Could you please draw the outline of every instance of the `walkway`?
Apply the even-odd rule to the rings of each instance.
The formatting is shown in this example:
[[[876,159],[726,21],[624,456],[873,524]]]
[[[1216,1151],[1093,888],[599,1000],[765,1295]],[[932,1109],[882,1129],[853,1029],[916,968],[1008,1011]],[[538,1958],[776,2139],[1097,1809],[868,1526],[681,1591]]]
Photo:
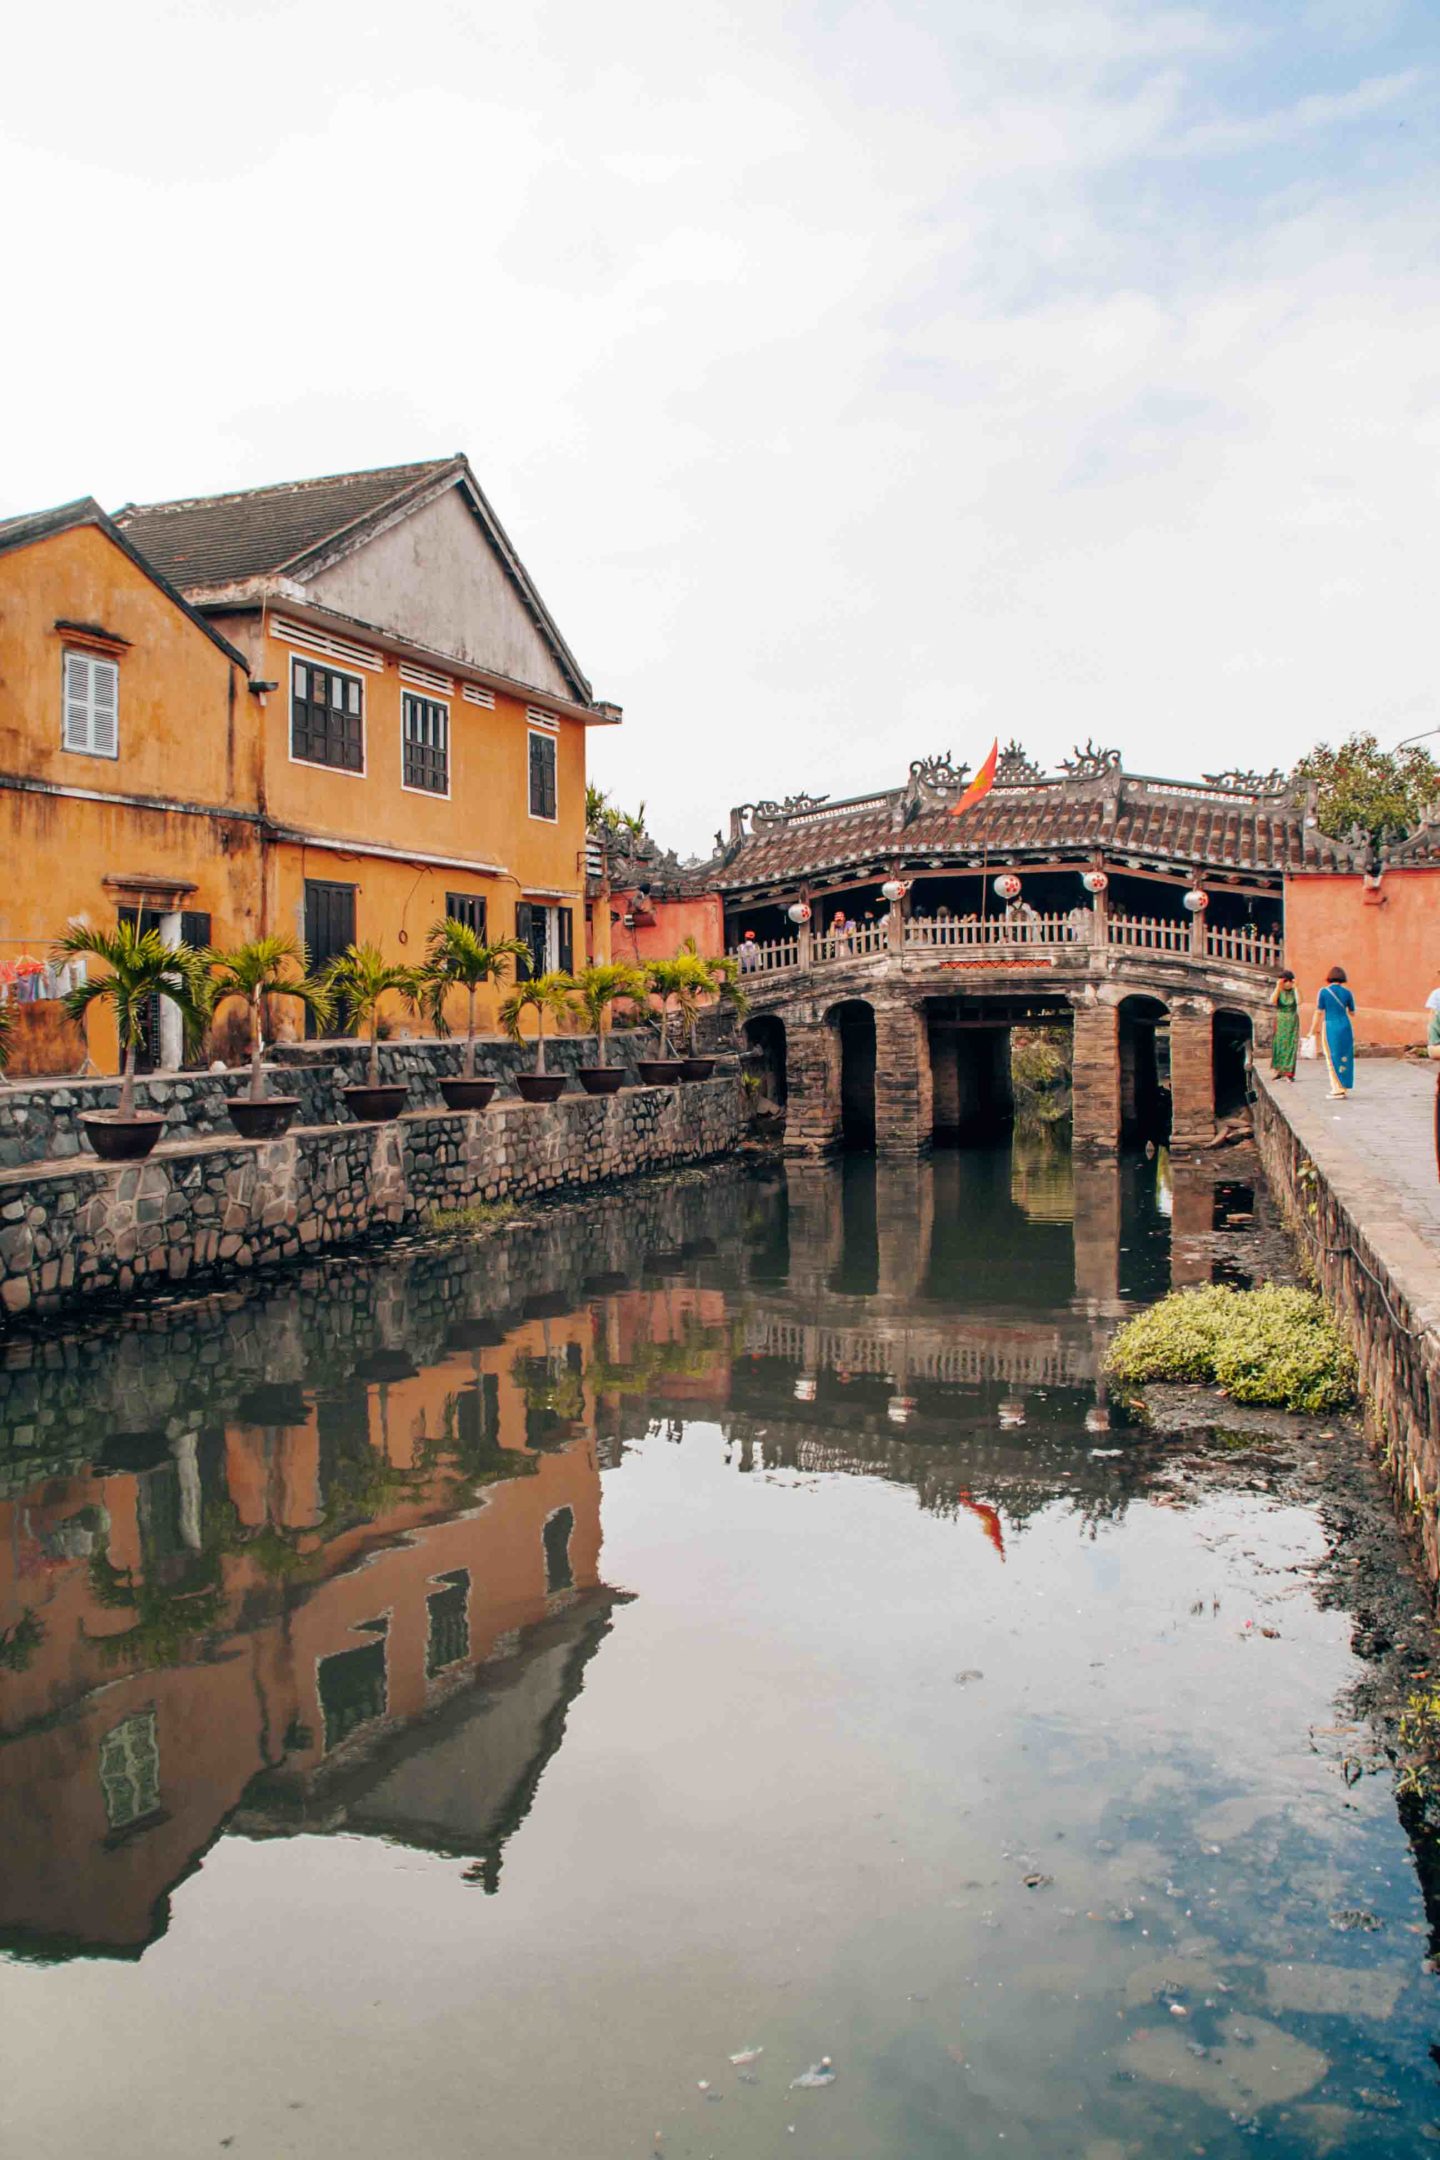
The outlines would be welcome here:
[[[1295,1084],[1273,1085],[1257,1060],[1257,1074],[1328,1183],[1362,1204],[1357,1211],[1366,1227],[1399,1220],[1433,1248],[1435,1265],[1440,1271],[1440,1188],[1435,1149],[1436,1066],[1395,1059],[1358,1059],[1354,1097],[1342,1105],[1329,1101],[1324,1062],[1300,1063]]]

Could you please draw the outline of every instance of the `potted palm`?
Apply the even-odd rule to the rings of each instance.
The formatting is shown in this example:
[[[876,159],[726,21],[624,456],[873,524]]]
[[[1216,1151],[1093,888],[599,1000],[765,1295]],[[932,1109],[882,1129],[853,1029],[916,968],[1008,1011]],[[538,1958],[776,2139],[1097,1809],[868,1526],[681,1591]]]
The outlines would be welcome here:
[[[381,1084],[379,1072],[380,1005],[389,996],[399,996],[413,1009],[420,995],[420,970],[386,961],[379,948],[371,943],[352,943],[333,960],[324,978],[328,992],[344,1008],[350,1027],[368,1029],[369,1051],[366,1082],[342,1089],[352,1114],[359,1122],[385,1120],[396,1117],[405,1102],[409,1087],[405,1082]]]
[[[621,998],[640,999],[646,995],[646,978],[639,969],[617,963],[589,965],[573,979],[573,986],[597,1041],[597,1065],[579,1067],[578,1077],[584,1090],[593,1096],[616,1093],[623,1084],[624,1067],[609,1064],[606,1053],[613,1004]]]
[[[683,1023],[693,1010],[700,986],[697,980],[697,964],[691,955],[682,953],[671,959],[651,961],[645,971],[647,989],[660,1000],[660,1031],[659,1054],[655,1059],[636,1061],[642,1082],[648,1085],[676,1084],[680,1079],[682,1060],[672,1054],[669,1041],[672,1007]]]
[[[160,1137],[166,1120],[160,1112],[137,1110],[135,1101],[136,1059],[154,999],[167,998],[180,1013],[187,1048],[201,1039],[208,1016],[208,991],[204,955],[185,945],[169,946],[157,928],[142,932],[123,919],[111,929],[94,927],[73,920],[55,947],[55,963],[62,966],[76,959],[102,962],[109,972],[90,975],[67,991],[63,1001],[72,1019],[82,1023],[91,1005],[103,1000],[112,1007],[121,1049],[121,1090],[115,1111],[87,1113],[79,1120],[96,1154],[107,1160],[135,1160],[149,1154]]]
[[[263,1058],[263,999],[268,995],[294,997],[323,1027],[330,1021],[334,1001],[327,983],[310,975],[306,951],[293,936],[272,933],[228,950],[213,950],[204,957],[217,972],[211,977],[208,994],[211,1011],[229,999],[240,998],[246,1003],[249,1029],[250,1070],[248,1093],[231,1097],[228,1107],[231,1120],[242,1137],[275,1138],[287,1131],[299,1106],[299,1097],[270,1095],[266,1088]]]
[[[526,1011],[534,1011],[537,1021],[537,1053],[534,1073],[516,1075],[515,1086],[524,1100],[553,1103],[563,1090],[567,1076],[545,1073],[545,1022],[547,1016],[558,1020],[570,1010],[571,977],[555,970],[518,982],[500,1006],[500,1020],[508,1035],[517,1043],[523,1040],[522,1021]]]
[[[748,1000],[741,985],[738,963],[727,955],[716,955],[701,959],[691,940],[689,946],[690,956],[695,957],[707,981],[702,987],[711,991],[740,1018],[748,1008]],[[693,1002],[686,1014],[686,1054],[682,1062],[681,1077],[687,1083],[711,1079],[716,1062],[714,1058],[697,1056],[694,1049],[695,1026],[698,1015],[698,1007]]]
[[[422,971],[424,1004],[438,1036],[450,1032],[445,1009],[449,993],[460,988],[467,996],[466,1041],[462,1077],[441,1079],[441,1092],[448,1108],[455,1111],[485,1108],[499,1083],[493,1078],[475,1076],[476,994],[483,983],[502,980],[504,963],[529,958],[531,947],[519,938],[504,938],[487,943],[474,929],[452,917],[434,924],[429,934],[425,963]]]

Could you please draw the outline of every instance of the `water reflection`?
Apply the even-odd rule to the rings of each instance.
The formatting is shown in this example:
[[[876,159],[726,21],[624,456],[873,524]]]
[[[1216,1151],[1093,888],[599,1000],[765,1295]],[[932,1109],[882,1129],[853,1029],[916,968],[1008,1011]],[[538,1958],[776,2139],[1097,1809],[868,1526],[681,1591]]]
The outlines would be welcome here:
[[[939,1862],[963,1815],[1044,1851],[1046,1885],[1086,1792],[1114,1858],[1098,1917],[1136,1911],[1163,1809],[1230,1806],[1211,1717],[1197,1664],[1180,1694],[1144,1694],[1155,1646],[1141,1624],[1175,1572],[1211,1581],[1209,1552],[1179,1536],[1167,1452],[1108,1403],[1100,1363],[1114,1317],[1167,1285],[1215,1270],[1215,1228],[1247,1215],[1254,1196],[1215,1169],[1156,1158],[1074,1165],[1042,1136],[1029,1148],[675,1181],[513,1227],[500,1237],[317,1268],[228,1298],[160,1303],[112,1330],[18,1343],[0,1360],[0,1646],[0,1944],[22,1957],[134,1959],[168,1929],[173,1894],[222,1836],[263,1842],[276,1870],[297,1837],[370,1841],[452,1861],[460,1890],[502,1893],[485,1917],[526,1910],[509,1843],[534,1816],[587,1705],[583,1852],[563,1828],[548,1857],[573,1897],[631,1850],[641,1877],[594,1907],[577,1970],[692,1850],[692,1823],[716,1840],[755,1820],[744,1862],[776,1901],[797,1878],[799,1822],[768,1875],[763,1825],[816,1763],[810,1820],[845,1783],[824,1767],[836,1747],[857,1790],[898,1780],[901,1813],[938,1778],[945,1802],[907,1835],[938,1840],[921,1906],[954,1930],[996,1861]],[[846,1945],[820,1939],[885,1860],[861,1835],[881,1801],[833,1821],[845,1894],[815,1858],[807,1925],[783,1924],[848,1974]],[[680,1954],[744,1960],[725,1930],[741,1877],[685,1858],[665,1909]],[[1133,1728],[1071,1721],[1119,1636],[1143,1704]],[[876,2089],[949,2090],[961,2048],[959,2015],[940,2055],[900,2036]],[[950,2152],[926,2114],[882,2134],[866,2097],[845,2154]],[[1048,2017],[1059,1965],[1035,1942],[1006,1973],[1012,1996]],[[1003,1953],[985,1919],[940,1966],[972,1989]],[[955,1682],[978,1683],[992,1674],[985,1722],[952,1760]],[[872,1693],[854,1720],[812,1645],[831,1641],[836,1662]],[[1209,1876],[1193,1875],[1217,1972],[1228,1928]],[[1024,1709],[1037,1667],[1070,1660],[1064,1692]],[[1275,1886],[1256,1871],[1235,1906],[1253,1931]],[[444,1959],[445,1927],[406,1911],[394,1924]],[[714,1737],[736,1756],[736,1789],[712,1800]],[[922,1636],[942,1643],[932,1671],[902,1627],[918,1597]],[[886,2005],[924,2001],[899,1968],[884,1979]],[[770,2152],[770,2144],[720,2144],[719,2110],[695,2150]],[[653,1940],[606,1984],[635,1988]],[[1104,1604],[1125,1565],[1144,1586]],[[1067,1619],[1050,1630],[1046,1598],[1059,1584]],[[784,1516],[754,1513],[767,1491],[791,1503]],[[1196,1935],[1189,1913],[1155,1941]],[[1196,2127],[1162,2110],[1165,2139]],[[613,1555],[602,1565],[602,1484]]]

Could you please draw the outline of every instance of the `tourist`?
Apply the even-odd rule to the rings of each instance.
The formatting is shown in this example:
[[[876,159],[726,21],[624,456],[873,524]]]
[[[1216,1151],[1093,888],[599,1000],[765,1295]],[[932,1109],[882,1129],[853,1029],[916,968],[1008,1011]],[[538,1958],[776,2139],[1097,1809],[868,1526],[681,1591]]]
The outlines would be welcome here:
[[[1432,1059],[1440,1059],[1440,965],[1435,971],[1437,986],[1427,995],[1426,1008],[1428,1014],[1427,1037],[1427,1054]]]
[[[743,934],[739,954],[739,965],[741,972],[746,974],[758,971],[761,965],[761,954],[754,929],[748,929]]]
[[[852,948],[852,934],[853,926],[842,908],[837,910],[830,923],[830,934],[832,941],[832,949],[836,957],[849,954]]]
[[[1277,1011],[1271,1051],[1271,1071],[1275,1078],[1295,1082],[1300,1033],[1299,1002],[1294,971],[1284,970],[1268,1002]]]
[[[1347,1100],[1354,1083],[1354,1039],[1352,1017],[1355,1011],[1355,1000],[1347,985],[1346,970],[1336,965],[1330,969],[1325,984],[1320,991],[1310,1031],[1311,1040],[1319,1039],[1330,1080],[1330,1099]]]

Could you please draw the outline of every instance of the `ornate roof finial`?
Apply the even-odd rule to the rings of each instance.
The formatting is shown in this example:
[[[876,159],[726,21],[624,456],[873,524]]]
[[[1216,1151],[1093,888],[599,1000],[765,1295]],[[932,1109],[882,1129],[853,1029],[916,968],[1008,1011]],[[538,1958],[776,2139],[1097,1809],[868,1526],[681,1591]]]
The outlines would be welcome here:
[[[1038,783],[1043,777],[1042,769],[1028,755],[1018,741],[1012,738],[1000,751],[995,773],[996,786]]]
[[[1092,738],[1087,738],[1084,747],[1076,745],[1071,759],[1061,761],[1061,770],[1070,778],[1076,780],[1093,779],[1121,769],[1122,755],[1118,748],[1095,745]]]

